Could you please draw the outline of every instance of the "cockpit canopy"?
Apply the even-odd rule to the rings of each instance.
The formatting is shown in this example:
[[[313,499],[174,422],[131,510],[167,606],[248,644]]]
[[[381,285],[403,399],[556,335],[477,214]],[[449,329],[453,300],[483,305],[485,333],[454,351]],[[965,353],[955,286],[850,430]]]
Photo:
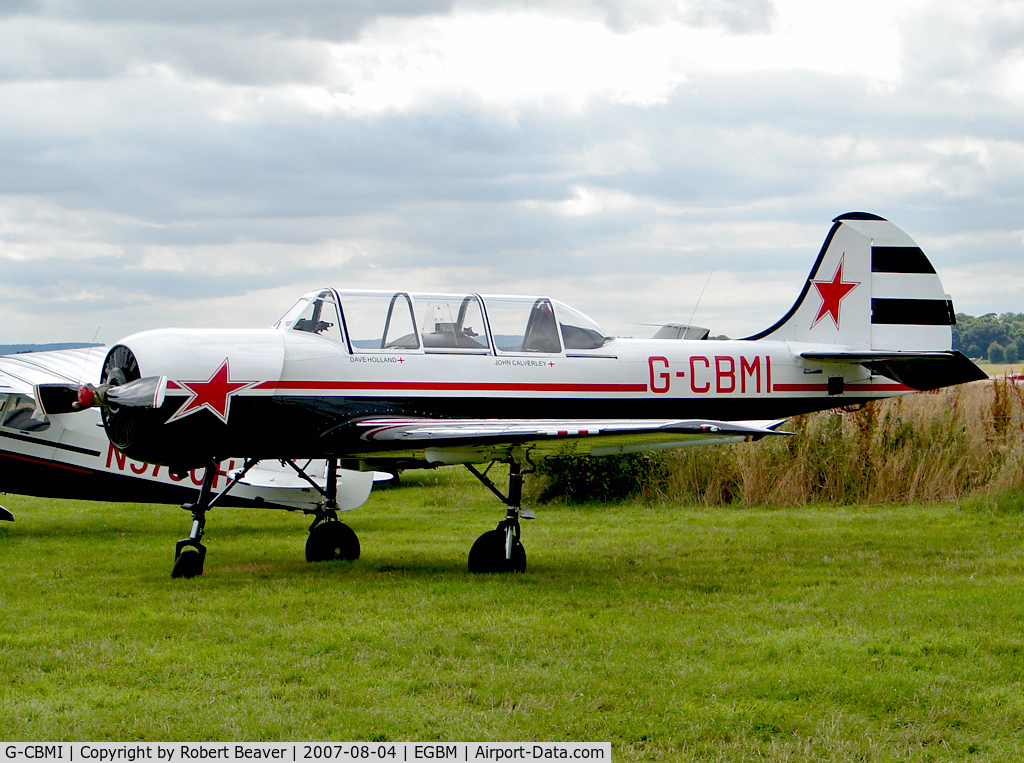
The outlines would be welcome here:
[[[339,343],[354,353],[404,351],[482,354],[560,354],[600,349],[614,338],[589,317],[561,302],[544,297],[464,294],[436,294],[364,290],[341,291],[327,289],[305,295],[274,325],[278,330],[307,332]]]

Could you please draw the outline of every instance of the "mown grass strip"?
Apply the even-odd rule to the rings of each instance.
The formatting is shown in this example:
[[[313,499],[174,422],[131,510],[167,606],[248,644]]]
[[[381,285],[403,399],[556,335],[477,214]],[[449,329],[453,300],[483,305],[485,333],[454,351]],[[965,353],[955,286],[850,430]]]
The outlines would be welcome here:
[[[1024,516],[960,510],[955,505],[697,509],[666,505],[622,504],[545,507],[524,529],[530,571],[522,576],[470,576],[464,557],[474,536],[495,524],[502,513],[472,482],[444,471],[397,491],[381,493],[348,518],[364,545],[359,562],[309,565],[302,561],[303,519],[269,512],[218,509],[210,516],[207,575],[194,580],[169,579],[173,542],[187,530],[187,514],[170,508],[5,498],[18,523],[0,528],[0,735],[3,739],[324,740],[610,740],[617,760],[1018,760],[1024,755],[1024,607],[1020,594],[1024,564]]]

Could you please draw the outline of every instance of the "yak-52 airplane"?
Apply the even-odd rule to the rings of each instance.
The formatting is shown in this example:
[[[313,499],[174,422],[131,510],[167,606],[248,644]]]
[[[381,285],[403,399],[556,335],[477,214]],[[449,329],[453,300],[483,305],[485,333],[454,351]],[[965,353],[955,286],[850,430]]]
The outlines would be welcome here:
[[[266,460],[326,459],[352,469],[394,469],[409,465],[464,465],[506,504],[505,519],[475,542],[468,557],[472,572],[525,570],[519,519],[533,514],[520,506],[523,475],[541,458],[570,454],[595,456],[754,439],[775,434],[776,419],[985,378],[985,374],[951,346],[952,304],[923,251],[899,228],[874,214],[850,213],[837,217],[793,307],[772,327],[741,340],[615,338],[581,312],[547,297],[322,289],[304,296],[269,330],[152,330],[128,336],[108,351],[97,385],[39,384],[36,398],[51,417],[98,405],[110,444],[133,460],[166,466],[175,476],[200,467],[205,470],[189,537],[178,542],[172,575],[189,577],[203,573],[205,513],[219,494],[212,486],[217,462],[229,453],[245,457],[236,480]],[[358,555],[356,534],[331,509],[337,487],[329,481],[307,543],[325,549],[324,556],[352,558]],[[477,465],[509,465],[508,488],[503,492]]]

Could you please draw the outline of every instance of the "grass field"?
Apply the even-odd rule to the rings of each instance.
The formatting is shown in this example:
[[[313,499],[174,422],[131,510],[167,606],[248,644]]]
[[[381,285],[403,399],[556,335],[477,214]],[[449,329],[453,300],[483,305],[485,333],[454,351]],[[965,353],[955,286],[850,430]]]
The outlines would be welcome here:
[[[1005,376],[1012,376],[1024,373],[1024,364],[1020,363],[1006,364],[993,364],[986,362],[978,362],[977,365],[992,378],[1001,378]]]
[[[540,740],[612,741],[614,760],[1021,760],[1024,756],[1024,515],[959,509],[955,505],[749,509],[620,504],[542,507],[523,531],[530,567],[522,576],[469,576],[464,558],[474,536],[495,524],[502,512],[484,491],[454,469],[410,479],[406,488],[376,494],[349,518],[363,542],[362,560],[308,566],[301,557],[306,524],[300,517],[252,510],[215,510],[208,526],[206,575],[192,580],[169,579],[173,542],[187,531],[188,515],[175,508],[78,503],[3,497],[18,523],[0,527],[0,740]]]

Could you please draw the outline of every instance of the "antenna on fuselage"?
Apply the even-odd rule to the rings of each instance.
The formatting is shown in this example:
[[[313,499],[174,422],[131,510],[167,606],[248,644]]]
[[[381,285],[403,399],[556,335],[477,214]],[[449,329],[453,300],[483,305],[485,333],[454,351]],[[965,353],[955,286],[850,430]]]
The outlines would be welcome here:
[[[695,314],[705,291],[716,268],[712,268],[699,295],[687,324],[692,325]]]
[[[83,378],[89,361],[91,357],[91,353],[95,346],[97,338],[102,326],[98,326],[87,350],[86,356],[81,369],[79,378],[77,382],[78,386],[82,384]]]

